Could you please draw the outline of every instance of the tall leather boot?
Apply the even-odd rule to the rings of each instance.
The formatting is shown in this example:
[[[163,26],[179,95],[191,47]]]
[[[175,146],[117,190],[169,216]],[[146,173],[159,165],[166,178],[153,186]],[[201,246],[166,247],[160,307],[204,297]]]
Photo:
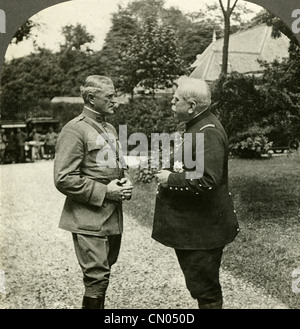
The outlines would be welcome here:
[[[96,298],[95,298],[84,296],[83,298],[82,305],[82,309],[104,309],[104,302],[105,296],[100,296]]]

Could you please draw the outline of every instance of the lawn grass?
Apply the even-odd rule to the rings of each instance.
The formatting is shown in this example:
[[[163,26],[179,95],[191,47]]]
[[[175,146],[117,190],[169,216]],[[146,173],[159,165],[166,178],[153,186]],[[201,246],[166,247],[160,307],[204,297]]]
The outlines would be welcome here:
[[[300,308],[300,294],[292,293],[292,271],[300,268],[300,161],[292,157],[283,156],[269,159],[255,160],[229,159],[229,182],[238,216],[241,231],[234,242],[226,247],[222,263],[222,267],[260,287],[264,287],[268,293],[279,299],[291,308]],[[125,203],[124,211],[137,219],[140,224],[148,227],[152,226],[156,192],[156,182],[148,183],[149,184],[135,182],[134,194],[130,203]]]

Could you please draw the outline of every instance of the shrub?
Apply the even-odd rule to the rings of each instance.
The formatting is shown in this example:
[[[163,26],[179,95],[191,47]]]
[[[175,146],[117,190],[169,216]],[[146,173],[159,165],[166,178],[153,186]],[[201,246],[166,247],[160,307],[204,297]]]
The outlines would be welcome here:
[[[148,154],[147,167],[141,165],[136,171],[135,180],[135,181],[145,183],[150,183],[157,180],[155,176],[155,173],[162,167],[161,158],[161,151],[158,153],[154,152],[154,154],[150,151]],[[153,160],[155,164],[157,160],[159,168],[152,168],[152,160]]]
[[[258,131],[263,129],[258,128],[256,129],[251,129],[244,133],[238,135],[237,139],[240,139],[232,144],[230,144],[230,148],[231,154],[244,158],[252,159],[255,158],[261,158],[262,154],[267,154],[269,150],[273,143],[273,142],[268,140],[268,137],[261,133],[258,133]]]
[[[60,121],[61,127],[63,127],[66,123],[74,118],[79,115],[82,111],[83,106],[84,105],[80,104],[58,103],[56,104],[51,104],[52,111],[53,115],[54,118]]]
[[[256,87],[256,78],[254,77],[234,72],[225,77],[223,75],[219,80],[215,81],[212,86],[212,102],[211,109],[217,116],[223,125],[229,138],[230,139],[235,138],[239,132],[240,133],[246,130],[249,126],[249,125],[262,120],[262,111],[263,109],[261,96],[259,91]]]
[[[145,183],[150,183],[154,181],[156,181],[156,177],[154,175],[157,171],[156,169],[152,168],[148,167],[150,168],[139,168],[136,173],[135,181]]]
[[[145,134],[150,141],[151,133],[164,133],[162,132],[170,133],[176,131],[179,123],[178,120],[173,117],[171,110],[171,95],[167,95],[160,97],[145,97],[135,98],[127,104],[121,104],[114,115],[109,120],[117,129],[119,125],[127,125],[128,129],[128,135],[139,132]]]

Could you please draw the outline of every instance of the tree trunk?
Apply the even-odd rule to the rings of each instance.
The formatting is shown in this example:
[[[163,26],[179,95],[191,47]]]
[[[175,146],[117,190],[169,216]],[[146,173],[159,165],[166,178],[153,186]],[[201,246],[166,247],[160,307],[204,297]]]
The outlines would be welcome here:
[[[220,6],[223,13],[224,19],[224,37],[223,52],[222,65],[221,72],[221,76],[223,75],[227,75],[228,71],[228,62],[229,58],[228,57],[229,49],[230,29],[230,18],[234,9],[235,8],[238,1],[239,0],[235,0],[235,1],[232,7],[231,8],[230,2],[231,4],[231,0],[227,0],[227,8],[226,10],[224,6],[222,0],[219,0]]]
[[[224,36],[223,53],[222,64],[221,75],[227,75],[228,71],[228,66],[229,48],[230,30],[230,15],[227,13],[224,18]]]

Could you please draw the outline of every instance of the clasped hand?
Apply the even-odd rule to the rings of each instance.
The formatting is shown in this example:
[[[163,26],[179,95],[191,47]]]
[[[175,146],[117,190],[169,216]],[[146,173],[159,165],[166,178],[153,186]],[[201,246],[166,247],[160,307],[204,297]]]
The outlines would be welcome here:
[[[122,180],[116,179],[112,181],[107,185],[106,198],[115,201],[129,200],[131,198],[132,194],[133,186],[129,179],[125,178],[120,179]]]

